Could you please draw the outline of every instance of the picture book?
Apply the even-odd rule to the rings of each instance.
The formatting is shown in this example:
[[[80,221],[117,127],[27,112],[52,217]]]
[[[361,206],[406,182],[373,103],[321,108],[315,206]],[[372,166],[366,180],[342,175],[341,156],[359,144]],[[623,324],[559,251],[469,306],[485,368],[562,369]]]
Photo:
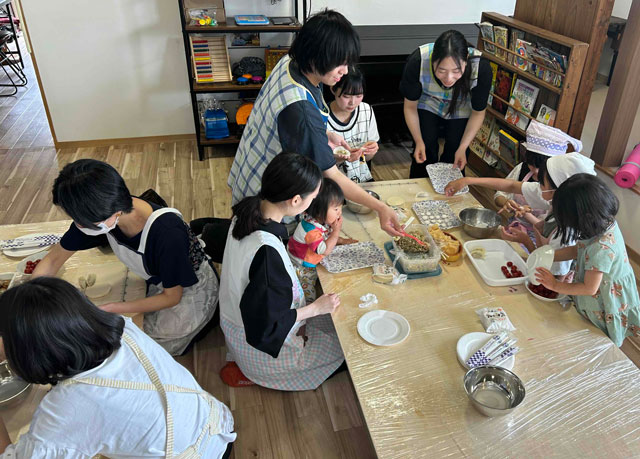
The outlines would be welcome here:
[[[495,166],[497,164],[498,160],[498,159],[490,150],[486,149],[482,158],[487,164],[491,166]]]
[[[519,142],[513,137],[504,130],[499,130],[499,151],[500,155],[504,161],[509,163],[512,169],[518,162],[518,156]]]
[[[499,68],[496,75],[496,81],[494,90],[494,94],[504,100],[509,101],[511,91],[513,74],[507,70]],[[507,109],[507,104],[495,97],[494,96],[492,103],[493,108],[502,114],[505,114]]]
[[[483,158],[485,150],[485,147],[479,142],[477,138],[474,138],[469,145],[469,149],[474,153],[481,158]]]
[[[511,94],[511,96],[509,104],[516,108],[508,107],[505,118],[508,122],[517,126],[523,130],[526,130],[529,122],[529,118],[523,115],[523,112],[529,115],[532,113],[539,90],[539,88],[522,79],[518,78]]]
[[[509,48],[515,52],[517,48],[517,39],[524,40],[525,32],[517,29],[510,29],[510,33]],[[517,67],[516,60],[514,55],[509,54],[508,62],[513,65]]]
[[[492,93],[494,92],[495,88],[496,77],[498,69],[498,65],[494,62],[490,62],[489,64],[491,68],[492,72],[492,81],[490,90],[490,94],[488,98],[487,105],[491,105],[493,100],[493,96]]]
[[[489,22],[483,22],[478,24],[483,38],[484,38],[494,43],[494,33],[493,24]],[[491,43],[484,42],[484,50],[492,54],[496,55],[496,47]]]
[[[544,124],[552,126],[555,124],[556,110],[549,107],[547,105],[541,104],[537,115],[536,120]]]
[[[500,141],[499,134],[500,128],[497,122],[495,122],[490,134],[489,139],[487,145],[488,149],[497,152],[499,151]]]
[[[501,26],[493,26],[494,33],[495,43],[504,48],[508,48],[508,31],[507,27]],[[499,48],[496,48],[496,56],[503,60],[507,61],[507,52]]]
[[[476,136],[482,143],[487,144],[493,128],[496,122],[494,117],[488,114],[485,114],[485,117],[481,126],[478,131]]]
[[[525,45],[529,43],[521,39],[516,39],[515,52],[519,55],[525,58],[527,57],[526,47]],[[528,61],[524,59],[520,58],[516,58],[514,65],[523,70],[528,70]]]

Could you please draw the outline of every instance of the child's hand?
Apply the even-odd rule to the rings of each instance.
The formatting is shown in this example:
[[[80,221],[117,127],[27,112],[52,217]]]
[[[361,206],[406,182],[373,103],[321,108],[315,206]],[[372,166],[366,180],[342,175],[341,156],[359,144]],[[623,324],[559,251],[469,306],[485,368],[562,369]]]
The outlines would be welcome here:
[[[350,148],[350,157],[349,155],[348,161],[353,162],[358,160],[362,157],[363,153],[363,149],[361,148]]]
[[[549,244],[551,237],[546,238],[543,236],[538,228],[539,224],[535,224],[533,227],[534,233],[536,239],[536,243],[537,247],[541,247],[541,246]]]
[[[512,225],[508,227],[501,227],[501,233],[502,239],[509,241],[521,243],[526,243],[529,237],[526,231],[522,226],[518,224],[519,225]]]
[[[445,188],[445,192],[446,196],[452,196],[454,195],[462,189],[466,185],[465,180],[464,178],[460,178],[452,181],[448,184],[447,184]]]
[[[535,276],[536,280],[545,287],[555,292],[559,291],[558,290],[558,282],[554,275],[546,268],[538,267],[536,270]]]
[[[332,232],[336,233],[336,234],[340,232],[342,226],[342,222],[343,222],[342,216],[339,216],[334,222],[329,225],[332,231]]]
[[[366,160],[370,160],[377,152],[379,150],[379,146],[377,142],[371,141],[369,141],[362,146],[363,151],[366,158]]]
[[[517,217],[522,217],[526,213],[531,212],[531,207],[527,205],[521,207],[515,200],[509,199],[504,205],[498,212],[499,214],[505,212],[509,214],[513,213]]]
[[[358,240],[350,238],[345,238],[339,237],[336,245],[344,245],[353,244],[358,242]]]

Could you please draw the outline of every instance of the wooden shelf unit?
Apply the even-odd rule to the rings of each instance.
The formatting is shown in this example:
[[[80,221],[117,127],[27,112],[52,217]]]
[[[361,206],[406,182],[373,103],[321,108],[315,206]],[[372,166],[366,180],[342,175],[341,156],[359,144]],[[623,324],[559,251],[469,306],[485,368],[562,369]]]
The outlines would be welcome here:
[[[570,126],[581,76],[587,54],[588,44],[497,13],[483,12],[480,22],[489,22],[496,26],[506,26],[509,30],[508,39],[511,39],[511,30],[515,29],[524,32],[524,40],[534,44],[538,43],[567,56],[567,66],[564,72],[545,66],[533,61],[536,65],[563,76],[562,86],[558,87],[508,62],[508,56],[516,56],[521,59],[529,60],[510,49],[484,38],[480,32],[477,47],[482,52],[482,56],[502,68],[514,74],[539,88],[539,92],[531,114],[526,113],[512,105],[506,100],[492,93],[494,99],[498,99],[506,105],[530,119],[535,119],[542,103],[556,110],[556,116],[554,126],[566,132]],[[505,116],[488,104],[487,109],[487,116],[492,115],[504,130],[521,142],[525,139],[525,131],[519,127],[509,123]],[[472,154],[475,158],[469,161],[470,165],[476,172],[484,175],[491,170],[490,176],[504,177],[503,173],[496,168],[488,165],[478,155]],[[498,49],[502,50],[507,56],[507,61],[485,50],[485,43],[494,45]],[[499,152],[489,150],[500,159]],[[481,142],[487,148],[485,142]]]
[[[262,88],[263,84],[255,84],[239,85],[232,81],[204,83],[195,82],[191,53],[190,36],[196,34],[221,34],[251,32],[258,33],[280,33],[284,32],[297,33],[302,26],[297,22],[291,25],[276,25],[272,24],[247,26],[236,24],[233,18],[227,18],[227,22],[222,22],[215,26],[197,26],[187,25],[185,11],[184,0],[178,0],[178,5],[182,28],[190,90],[192,109],[196,134],[196,141],[200,160],[204,160],[204,148],[219,145],[239,144],[240,138],[234,134],[224,139],[207,139],[200,122],[197,94],[235,92],[235,93],[251,91],[256,94]],[[294,17],[298,18],[298,2],[294,1]],[[237,49],[246,47],[230,47],[226,48]]]

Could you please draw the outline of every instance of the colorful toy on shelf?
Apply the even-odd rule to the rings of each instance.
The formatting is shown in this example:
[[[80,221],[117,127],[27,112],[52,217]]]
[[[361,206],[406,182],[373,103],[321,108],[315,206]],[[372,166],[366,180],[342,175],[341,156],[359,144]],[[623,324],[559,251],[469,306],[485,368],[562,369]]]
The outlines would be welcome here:
[[[249,81],[249,79],[243,76],[244,77],[238,77],[236,81],[238,85],[247,85]]]
[[[187,16],[189,19],[189,25],[196,26],[217,26],[218,24],[216,18],[217,8],[189,8],[187,12]]]
[[[267,78],[269,76],[273,68],[274,68],[281,58],[287,55],[289,51],[289,48],[280,47],[276,48],[266,48],[265,51],[266,76]]]
[[[247,124],[249,116],[253,108],[254,104],[251,102],[243,102],[238,108],[236,112],[236,122],[239,127]]]
[[[206,37],[193,34],[189,37],[191,44],[194,69],[194,77],[197,83],[225,82],[232,81],[231,70],[230,70],[228,53],[224,36]]]
[[[264,77],[255,75],[251,77],[250,81],[254,84],[262,84],[264,81]]]

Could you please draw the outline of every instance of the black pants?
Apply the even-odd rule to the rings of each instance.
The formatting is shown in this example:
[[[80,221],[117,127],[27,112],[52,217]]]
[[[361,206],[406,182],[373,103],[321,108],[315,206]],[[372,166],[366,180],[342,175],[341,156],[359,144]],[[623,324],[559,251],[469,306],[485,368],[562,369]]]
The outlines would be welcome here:
[[[469,118],[455,119],[448,120],[426,110],[418,109],[418,113],[421,133],[425,145],[426,155],[426,161],[423,163],[417,163],[412,152],[411,156],[412,162],[410,170],[410,178],[420,178],[427,177],[426,165],[438,162],[454,163],[455,157],[455,153],[459,146]],[[441,128],[445,141],[443,155],[438,159],[439,147],[438,140]]]

